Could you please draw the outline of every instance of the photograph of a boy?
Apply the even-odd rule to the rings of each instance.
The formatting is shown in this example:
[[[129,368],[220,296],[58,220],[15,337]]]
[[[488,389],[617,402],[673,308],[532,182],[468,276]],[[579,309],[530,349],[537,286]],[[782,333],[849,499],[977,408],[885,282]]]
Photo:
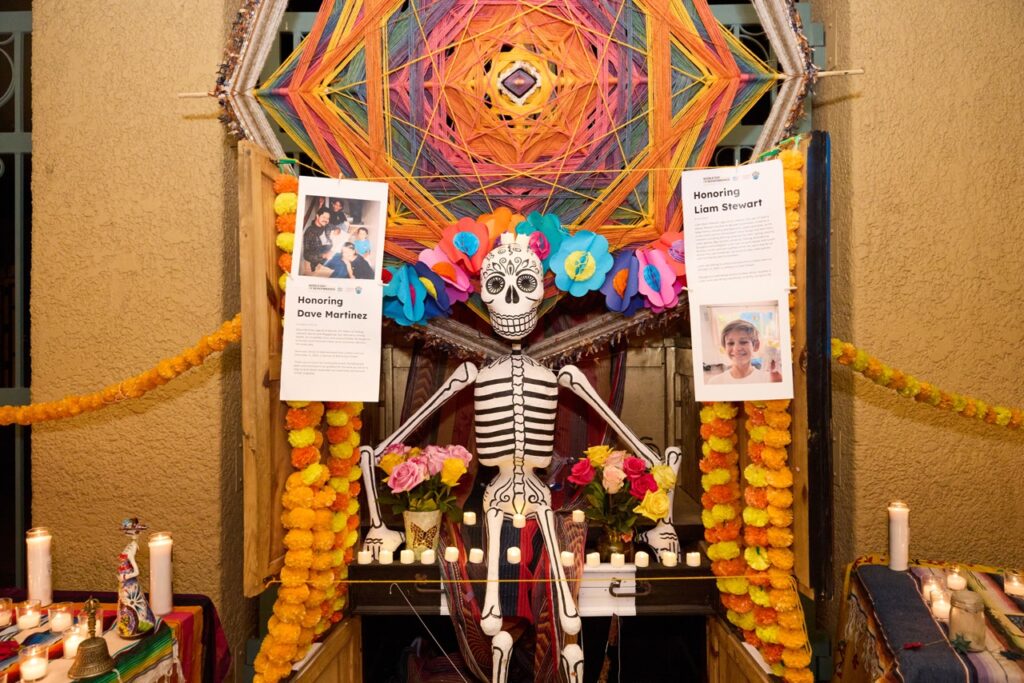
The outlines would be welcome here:
[[[774,368],[759,368],[753,363],[760,349],[760,337],[756,326],[749,322],[741,319],[734,319],[722,328],[720,338],[722,350],[731,364],[724,371],[706,380],[709,385],[764,383],[782,380],[781,374]]]

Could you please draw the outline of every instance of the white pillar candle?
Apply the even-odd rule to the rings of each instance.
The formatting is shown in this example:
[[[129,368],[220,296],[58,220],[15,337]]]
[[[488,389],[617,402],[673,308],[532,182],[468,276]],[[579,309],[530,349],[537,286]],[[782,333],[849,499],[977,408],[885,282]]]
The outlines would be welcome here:
[[[519,547],[514,546],[510,546],[506,551],[506,559],[509,564],[519,564],[521,561],[521,551]]]
[[[667,551],[662,551],[660,554],[660,558],[663,566],[668,567],[676,567],[678,560],[678,555],[675,553]]]
[[[478,564],[483,562],[484,555],[483,554],[483,550],[479,548],[472,548],[469,553],[469,560],[471,563]]]
[[[1008,571],[1004,577],[1004,590],[1005,594],[1020,597],[1024,597],[1024,576],[1020,572]]]
[[[896,571],[904,571],[908,569],[909,549],[909,506],[903,501],[893,501],[888,505],[889,529],[889,569]]]
[[[393,563],[394,558],[394,554],[392,550],[383,549],[379,552],[378,559],[379,563],[383,565],[389,565]]]
[[[450,562],[457,562],[459,558],[459,549],[454,546],[449,546],[445,548],[444,557],[445,561]]]
[[[942,587],[937,577],[931,576],[924,579],[922,582],[921,590],[922,596],[926,604],[930,604],[932,596],[931,594],[933,590],[941,589]]]
[[[151,535],[148,544],[150,556],[150,591],[149,600],[151,609],[156,616],[163,616],[170,613],[173,608],[172,575],[172,560],[173,538],[169,532],[159,532]]]
[[[77,653],[80,644],[89,637],[87,624],[76,624],[65,632],[63,638],[63,657],[67,659],[74,659]]]
[[[468,526],[472,526],[476,525],[477,521],[477,516],[475,512],[471,511],[463,512],[463,518],[462,523]]]
[[[26,681],[33,681],[42,679],[46,676],[48,667],[48,652],[46,646],[35,645],[23,648],[19,653],[19,668],[21,680]]]
[[[947,587],[952,591],[963,590],[967,588],[967,582],[966,578],[958,567],[954,567],[947,575],[946,580]]]
[[[586,518],[583,510],[577,509],[572,511],[572,521],[575,523],[584,523]]]
[[[686,565],[690,567],[699,567],[701,564],[701,555],[699,551],[692,551],[686,553]]]
[[[421,564],[427,565],[434,564],[436,560],[436,552],[432,549],[427,549],[421,552]]]
[[[638,551],[635,553],[634,562],[635,566],[639,568],[648,567],[649,565],[649,554],[645,551]]]
[[[526,519],[525,515],[518,513],[513,514],[513,528],[523,529],[526,525]]]
[[[612,552],[610,558],[610,562],[612,567],[625,567],[625,555],[622,553],[618,553]]]
[[[596,567],[600,565],[600,554],[597,552],[592,552],[586,554],[586,565],[590,567]]]
[[[401,564],[412,564],[415,560],[415,552],[411,549],[404,549],[400,551],[400,560]]]
[[[568,551],[561,551],[560,556],[560,561],[563,567],[572,567],[575,563],[575,556],[572,552]]]
[[[16,607],[16,623],[19,630],[25,630],[38,627],[41,620],[41,611],[38,600],[30,600],[20,603]]]
[[[52,633],[62,633],[72,626],[72,611],[70,603],[53,603],[48,610],[48,625]]]
[[[362,550],[357,553],[357,558],[358,564],[363,565],[370,564],[372,561],[372,552],[368,550]]]
[[[51,553],[52,536],[46,527],[38,527],[26,531],[26,559],[28,586],[28,600],[39,600],[41,606],[46,606],[52,602]]]

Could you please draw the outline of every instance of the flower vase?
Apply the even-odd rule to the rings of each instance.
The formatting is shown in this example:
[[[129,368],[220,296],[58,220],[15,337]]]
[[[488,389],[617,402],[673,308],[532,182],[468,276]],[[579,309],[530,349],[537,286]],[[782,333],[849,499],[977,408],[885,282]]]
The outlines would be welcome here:
[[[436,550],[438,543],[441,520],[441,510],[431,511],[404,511],[403,516],[405,527],[405,544],[406,548],[413,550],[416,560],[419,561],[423,551],[428,549]]]
[[[597,549],[602,562],[610,562],[612,553],[621,553],[625,555],[625,562],[632,562],[634,558],[634,551],[633,536],[632,532],[624,534],[606,527],[603,532],[598,542]]]

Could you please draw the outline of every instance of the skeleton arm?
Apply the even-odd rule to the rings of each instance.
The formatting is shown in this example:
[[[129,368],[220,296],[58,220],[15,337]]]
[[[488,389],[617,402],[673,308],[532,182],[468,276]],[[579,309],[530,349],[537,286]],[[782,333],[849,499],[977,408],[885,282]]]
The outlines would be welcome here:
[[[360,463],[371,522],[371,527],[364,540],[363,548],[370,551],[374,559],[378,558],[381,550],[395,550],[404,541],[404,536],[401,532],[388,529],[382,522],[376,484],[376,462],[387,447],[408,438],[427,419],[460,391],[474,382],[477,375],[477,367],[471,363],[465,362],[459,366],[438,390],[413,415],[408,421],[387,438],[375,449],[365,446],[360,449]]]

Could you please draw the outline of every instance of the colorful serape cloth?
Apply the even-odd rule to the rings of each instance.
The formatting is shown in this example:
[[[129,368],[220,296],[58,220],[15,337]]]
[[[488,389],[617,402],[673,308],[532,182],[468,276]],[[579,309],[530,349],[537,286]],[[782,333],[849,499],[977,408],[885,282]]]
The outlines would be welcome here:
[[[871,681],[919,683],[1024,683],[1024,600],[1004,594],[1001,570],[992,567],[962,565],[970,589],[981,596],[985,604],[987,631],[985,651],[961,654],[950,643],[947,623],[934,619],[920,591],[922,580],[933,575],[944,576],[947,564],[918,561],[906,572],[889,571],[885,558],[872,556],[858,559],[848,568],[840,636],[835,655],[834,680],[844,683],[858,683]]]

